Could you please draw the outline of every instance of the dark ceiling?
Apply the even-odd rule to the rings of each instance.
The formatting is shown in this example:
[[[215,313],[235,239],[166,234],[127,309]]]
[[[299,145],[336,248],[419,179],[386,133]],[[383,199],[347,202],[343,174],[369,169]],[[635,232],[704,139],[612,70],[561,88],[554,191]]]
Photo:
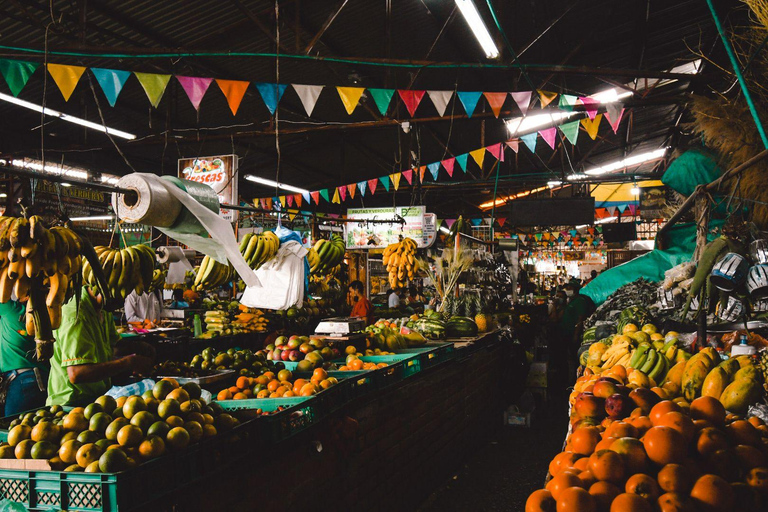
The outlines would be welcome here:
[[[84,57],[48,56],[49,62],[139,71],[264,82],[278,82],[362,87],[496,91],[541,89],[585,96],[645,76],[651,77],[704,55],[706,65],[692,81],[679,81],[627,99],[628,110],[617,134],[604,122],[595,142],[582,132],[577,146],[559,143],[554,152],[540,140],[535,156],[522,147],[517,157],[509,151],[500,169],[500,195],[539,186],[550,179],[635,152],[683,144],[679,123],[685,120],[685,94],[718,86],[719,75],[708,59],[727,66],[705,1],[650,0],[494,0],[501,27],[527,73],[515,68],[401,67],[405,61],[509,64],[515,60],[494,24],[485,0],[475,0],[502,54],[498,61],[488,61],[452,0],[280,0],[278,24],[274,2],[256,0],[16,0],[0,2],[0,57],[43,61],[43,56],[6,48],[11,46],[39,50],[47,50],[96,55]],[[89,73],[85,74],[68,103],[49,78],[45,98],[47,106],[100,123],[97,100],[107,125],[137,134],[137,141],[116,140],[126,161],[103,134],[57,120],[46,119],[43,144],[37,113],[0,101],[0,155],[40,158],[44,146],[46,159],[116,175],[132,171],[174,174],[177,158],[234,152],[240,156],[240,172],[274,179],[276,171],[275,122],[254,87],[250,87],[236,117],[232,115],[222,94],[212,85],[197,113],[176,81],[172,79],[158,109],[152,109],[136,77],[130,77],[114,109],[109,106]],[[368,94],[350,117],[332,88],[325,89],[309,119],[294,91],[289,87],[279,106],[280,180],[314,190],[368,179],[503,141],[509,137],[502,118],[519,115],[509,98],[499,119],[495,119],[483,99],[470,120],[460,105],[451,119],[455,96],[442,119],[426,98],[412,119],[396,95],[386,117],[380,116]],[[476,205],[490,199],[494,172],[490,158],[482,171],[426,184],[419,190],[403,186],[397,194],[377,193],[364,199],[366,205],[425,203],[441,217],[477,212]],[[280,57],[202,57],[103,58],[97,55],[214,52],[276,52],[278,36]],[[45,80],[39,68],[19,97],[42,104]],[[745,20],[746,14],[739,1],[714,2],[727,24]],[[286,54],[382,61],[383,65],[286,58]],[[240,180],[242,199],[271,195],[275,191]],[[660,172],[664,163],[638,167],[638,173]],[[406,134],[397,123],[410,120],[412,129]],[[339,211],[339,206],[322,204],[320,211]],[[342,207],[360,206],[360,196]],[[0,80],[0,93],[9,91]]]

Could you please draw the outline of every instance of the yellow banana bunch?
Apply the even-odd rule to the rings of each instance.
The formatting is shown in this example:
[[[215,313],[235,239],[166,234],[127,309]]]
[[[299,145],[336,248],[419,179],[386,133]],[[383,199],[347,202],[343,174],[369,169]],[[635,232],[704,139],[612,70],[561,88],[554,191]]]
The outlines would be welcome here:
[[[163,289],[164,287],[168,271],[159,269],[154,269],[151,282],[149,288],[148,292],[153,292],[159,289]]]
[[[419,267],[416,258],[416,254],[417,244],[412,238],[405,238],[397,243],[391,244],[384,249],[382,263],[387,266],[390,287],[394,289],[404,287],[407,282],[413,279]]]
[[[310,267],[311,274],[328,274],[343,261],[346,251],[346,247],[342,237],[334,233],[330,239],[319,239],[310,250],[307,256]]]
[[[206,255],[203,259],[196,276],[193,286],[194,289],[201,290],[205,289],[209,290],[217,288],[234,279],[236,273],[233,266],[230,264],[225,265]]]
[[[134,290],[139,294],[150,290],[154,278],[155,252],[147,245],[140,244],[123,249],[114,249],[104,246],[95,246],[94,248],[104,272],[109,290],[112,296],[124,298]],[[83,281],[93,286],[97,285],[93,270],[87,260],[83,257]]]
[[[250,233],[246,234],[240,244],[239,250],[251,269],[257,269],[265,263],[275,257],[280,246],[280,240],[274,232],[270,231],[266,231],[259,234]]]

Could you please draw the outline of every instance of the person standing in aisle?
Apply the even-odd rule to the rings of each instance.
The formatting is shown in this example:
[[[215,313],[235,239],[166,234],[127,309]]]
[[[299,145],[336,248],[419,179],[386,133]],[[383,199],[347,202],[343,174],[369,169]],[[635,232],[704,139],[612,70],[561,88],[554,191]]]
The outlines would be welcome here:
[[[575,278],[563,287],[568,301],[562,314],[559,325],[561,340],[561,346],[557,347],[565,358],[564,373],[567,385],[572,382],[575,377],[576,360],[576,354],[581,343],[581,338],[583,331],[583,323],[595,310],[594,302],[588,297],[579,293],[581,283]]]
[[[348,291],[349,303],[354,306],[350,315],[352,317],[361,318],[365,319],[367,325],[373,324],[373,303],[365,296],[365,288],[362,282],[358,280],[354,280],[349,285]]]
[[[12,416],[19,413],[43,407],[46,400],[46,388],[49,370],[48,364],[34,360],[36,348],[33,337],[26,334],[25,317],[26,306],[17,301],[13,295],[11,300],[0,305],[0,369],[2,373],[2,380],[0,384],[0,403],[5,404],[1,416]]]
[[[391,309],[395,309],[400,306],[400,302],[399,289],[392,288],[390,293],[388,297],[388,307]]]
[[[139,294],[134,290],[126,297],[124,309],[127,322],[138,322],[142,323],[146,320],[156,323],[161,318],[162,303],[158,295],[159,291],[150,292],[146,292]]]
[[[111,386],[111,378],[123,373],[133,372],[146,375],[152,370],[153,358],[135,353],[114,359],[114,347],[119,339],[112,314],[103,310],[103,296],[97,290],[83,286],[79,306],[74,296],[62,307],[62,323],[54,333],[55,342],[48,385],[47,405],[60,405],[81,406],[86,405],[109,390]]]

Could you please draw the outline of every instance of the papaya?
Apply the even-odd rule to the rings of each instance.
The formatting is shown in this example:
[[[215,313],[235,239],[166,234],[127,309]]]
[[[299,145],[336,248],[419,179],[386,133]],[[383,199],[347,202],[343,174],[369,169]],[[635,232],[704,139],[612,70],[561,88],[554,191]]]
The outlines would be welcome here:
[[[589,366],[600,366],[601,362],[602,355],[608,350],[608,346],[602,343],[593,343],[590,347],[588,351],[587,364]]]
[[[760,380],[760,374],[758,369],[753,366],[744,366],[735,373],[733,380],[739,380],[747,378],[754,380]]]
[[[759,399],[761,392],[761,388],[759,381],[747,378],[735,380],[725,388],[720,398],[720,400],[726,410],[739,414],[746,413],[749,405],[753,404]]]
[[[754,366],[754,364],[751,356],[747,355],[742,355],[735,358],[738,362],[741,368],[743,368],[746,366]]]
[[[704,381],[701,391],[701,396],[709,396],[719,399],[725,389],[729,384],[731,380],[725,368],[718,366],[708,373]]]
[[[693,359],[698,356],[694,356],[687,364],[682,379],[682,389],[683,395],[687,401],[691,402],[700,395],[704,381],[712,365],[712,361],[707,356],[703,356],[698,359]]]
[[[718,364],[718,368],[722,368],[728,375],[731,380],[735,374],[740,368],[739,362],[735,358],[730,358]]]
[[[686,361],[680,361],[675,364],[668,372],[665,378],[662,382],[662,387],[668,391],[674,396],[678,396],[682,388],[682,378],[686,365]]]
[[[714,348],[710,347],[706,347],[699,352],[699,353],[704,355],[708,357],[713,365],[720,363],[721,359],[718,353]]]

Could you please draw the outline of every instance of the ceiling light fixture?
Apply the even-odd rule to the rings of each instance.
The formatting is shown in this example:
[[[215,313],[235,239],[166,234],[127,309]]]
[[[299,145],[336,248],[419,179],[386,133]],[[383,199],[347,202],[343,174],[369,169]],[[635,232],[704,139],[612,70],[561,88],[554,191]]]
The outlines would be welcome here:
[[[510,201],[524,197],[541,192],[548,189],[549,185],[528,190],[519,192],[519,193],[507,196],[503,198],[499,198],[494,201],[490,201],[482,204],[478,207],[481,209],[485,209],[501,206]]]
[[[274,187],[285,190],[305,194],[309,193],[309,191],[305,189],[298,187],[281,183],[271,180],[251,175],[246,175],[245,179],[256,183],[271,187]]]
[[[630,190],[630,194],[634,196],[639,196],[640,192],[640,188],[638,187],[636,183],[635,183]]]
[[[0,198],[6,198],[7,196],[7,194],[5,193],[0,193]]]
[[[78,217],[74,217],[70,218],[71,221],[76,222],[86,222],[90,221],[109,220],[114,220],[114,215],[96,215],[98,216]]]
[[[590,169],[585,171],[585,174],[591,176],[597,176],[601,175],[625,168],[639,165],[643,163],[657,159],[662,158],[668,149],[665,147],[653,151],[632,155],[624,159],[620,160],[598,167]]]
[[[62,165],[48,164],[43,165],[42,161],[29,159],[15,159],[10,162],[12,166],[24,169],[30,169],[36,171],[40,171],[51,174],[85,180],[89,179],[89,173],[85,170]]]
[[[508,119],[505,122],[511,136],[517,136],[526,134],[548,125],[554,125],[558,121],[567,119],[577,114],[577,112],[571,112],[556,110],[552,110],[551,112]]]
[[[487,58],[492,59],[499,56],[499,51],[494,42],[473,1],[471,0],[456,0],[456,4],[461,12],[474,35],[486,54]]]
[[[564,183],[562,181],[558,180],[552,180],[547,182],[547,186],[550,188],[554,188],[555,187],[560,186]]]
[[[48,108],[44,108],[41,106],[0,92],[0,99],[7,102],[41,113],[48,116],[55,117],[68,122],[76,124],[98,131],[129,140],[136,140],[136,135],[123,131],[108,127]]]

